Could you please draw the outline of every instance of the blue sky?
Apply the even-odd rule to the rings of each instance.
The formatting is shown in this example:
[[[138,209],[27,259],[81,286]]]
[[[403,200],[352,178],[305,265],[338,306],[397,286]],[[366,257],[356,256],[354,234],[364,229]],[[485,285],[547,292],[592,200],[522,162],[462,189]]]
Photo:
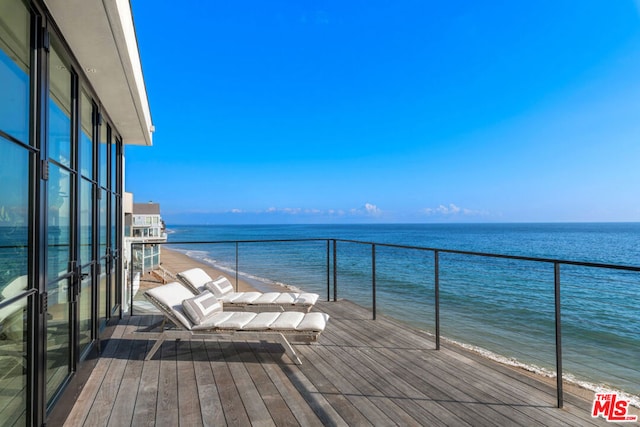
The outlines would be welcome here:
[[[276,1],[219,1],[149,2],[131,0],[154,127],[154,147],[126,147],[126,186],[137,202],[158,201],[167,223],[518,222],[595,221],[640,221],[640,2],[631,0],[603,0],[514,2],[508,1]]]

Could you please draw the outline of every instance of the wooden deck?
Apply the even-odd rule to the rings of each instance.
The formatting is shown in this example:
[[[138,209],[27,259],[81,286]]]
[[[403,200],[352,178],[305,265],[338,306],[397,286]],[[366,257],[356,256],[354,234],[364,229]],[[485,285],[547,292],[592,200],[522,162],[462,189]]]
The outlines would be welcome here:
[[[278,426],[365,425],[439,425],[460,426],[567,425],[571,426],[610,425],[601,418],[594,419],[590,416],[591,402],[565,393],[565,407],[557,410],[554,384],[450,345],[436,352],[431,338],[425,333],[408,328],[388,319],[371,320],[368,311],[347,301],[318,303],[317,309],[329,313],[331,318],[325,332],[317,344],[293,346],[304,363],[300,366],[292,364],[280,345],[237,341],[166,341],[152,360],[144,361],[145,352],[153,345],[153,340],[121,338],[130,332],[143,329],[159,320],[158,316],[144,315],[128,317],[120,322],[66,421],[67,426],[169,426],[274,425]]]

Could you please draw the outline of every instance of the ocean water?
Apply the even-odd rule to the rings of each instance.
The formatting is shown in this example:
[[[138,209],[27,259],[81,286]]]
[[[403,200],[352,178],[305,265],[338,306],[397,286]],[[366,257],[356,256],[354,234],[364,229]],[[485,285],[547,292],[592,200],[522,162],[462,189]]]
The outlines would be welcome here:
[[[333,269],[327,276],[327,258],[333,259],[333,246],[328,254],[326,241],[284,242],[262,243],[249,241],[274,239],[339,239],[518,256],[621,265],[640,266],[640,224],[636,223],[579,224],[488,224],[346,225],[174,226],[168,226],[170,247],[229,272],[238,271],[242,278],[263,289],[284,285],[320,293],[323,298],[333,294]],[[439,253],[440,320],[442,336],[493,358],[549,376],[555,373],[554,263],[516,260],[463,254]],[[637,407],[640,403],[640,273],[562,264],[560,268],[563,371],[565,380],[578,383],[595,391],[614,390],[623,392]],[[375,245],[376,305],[378,312],[431,332],[435,331],[434,300],[434,252]],[[372,245],[338,241],[337,246],[337,297],[352,300],[366,307],[372,308]],[[175,242],[218,242],[223,241],[246,241],[239,243],[203,243],[184,245]]]

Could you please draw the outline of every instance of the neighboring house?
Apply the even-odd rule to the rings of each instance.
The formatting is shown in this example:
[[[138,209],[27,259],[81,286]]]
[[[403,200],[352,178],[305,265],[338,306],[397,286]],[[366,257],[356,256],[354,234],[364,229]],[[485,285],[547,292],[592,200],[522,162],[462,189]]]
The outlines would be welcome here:
[[[153,128],[129,0],[0,0],[0,425],[23,426],[44,426],[54,411],[62,411],[75,402],[77,389],[91,368],[110,324],[117,321],[122,313],[123,293],[124,213],[123,209],[125,145],[151,146]]]
[[[133,203],[132,193],[124,193],[124,244],[123,297],[123,310],[128,310],[131,298],[138,292],[140,276],[146,272],[158,268],[161,262],[161,249],[162,245],[157,243],[166,242],[167,238],[165,231],[165,225],[160,214],[160,204],[151,202],[147,203]]]

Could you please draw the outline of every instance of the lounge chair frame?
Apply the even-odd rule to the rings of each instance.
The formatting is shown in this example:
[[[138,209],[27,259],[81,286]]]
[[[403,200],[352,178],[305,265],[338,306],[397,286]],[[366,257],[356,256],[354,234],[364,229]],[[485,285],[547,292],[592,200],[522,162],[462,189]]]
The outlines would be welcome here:
[[[251,330],[237,330],[222,328],[218,328],[191,330],[186,329],[182,323],[174,313],[172,309],[149,293],[145,293],[145,297],[164,315],[164,319],[160,327],[162,331],[158,333],[140,332],[135,335],[142,334],[149,339],[156,339],[155,343],[144,360],[149,360],[153,357],[164,341],[172,339],[180,340],[185,339],[228,340],[237,337],[242,339],[263,342],[273,342],[280,343],[291,360],[298,365],[303,364],[287,338],[288,336],[293,342],[309,344],[317,341],[318,337],[322,331],[276,330],[255,331]],[[165,329],[167,318],[177,329]]]

